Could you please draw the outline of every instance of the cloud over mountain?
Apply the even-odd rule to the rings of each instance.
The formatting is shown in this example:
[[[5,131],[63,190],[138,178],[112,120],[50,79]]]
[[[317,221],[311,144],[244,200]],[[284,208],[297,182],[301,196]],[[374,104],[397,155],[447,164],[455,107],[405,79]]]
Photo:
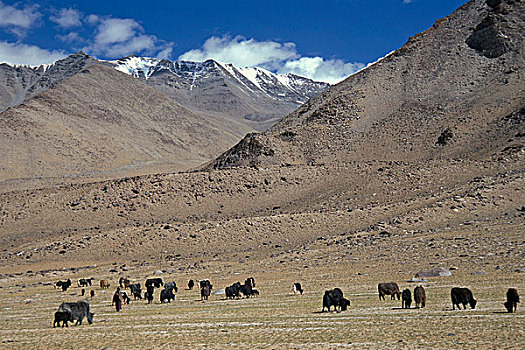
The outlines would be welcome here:
[[[342,80],[365,66],[361,63],[346,63],[339,59],[332,59],[326,60],[321,57],[303,57],[296,60],[292,60],[288,61],[279,69],[279,73],[292,73],[310,78],[317,81],[321,81],[333,84]]]
[[[67,54],[62,51],[58,50],[46,50],[34,45],[30,45],[18,43],[11,43],[4,41],[0,41],[0,63],[5,62],[15,64],[22,64],[33,65],[48,64],[62,58]]]
[[[274,41],[258,41],[253,38],[247,39],[241,36],[232,37],[228,36],[212,37],[206,40],[201,48],[190,50],[178,57],[182,60],[201,62],[210,59],[233,64],[240,67],[260,67],[281,73],[293,73],[319,81],[331,83],[336,83],[363,67],[363,63],[348,63],[338,59],[331,59],[327,60],[321,57],[302,57],[297,50],[295,43],[281,43]]]
[[[173,44],[164,42],[153,35],[146,34],[144,29],[138,22],[133,19],[127,18],[126,19],[107,17],[103,18],[96,16],[89,16],[88,21],[96,26],[94,38],[92,42],[83,49],[94,55],[100,55],[108,57],[117,57],[132,54],[143,54],[154,55],[158,52],[162,52],[164,57]]]
[[[242,67],[264,66],[266,68],[273,68],[277,67],[284,61],[300,57],[296,50],[295,43],[286,43],[282,44],[274,41],[258,41],[252,38],[248,39],[241,36],[232,37],[226,36],[221,37],[212,37],[206,40],[201,49],[193,49],[179,56],[179,59],[190,61],[204,61],[208,59],[214,59],[222,62],[231,63],[237,66]]]

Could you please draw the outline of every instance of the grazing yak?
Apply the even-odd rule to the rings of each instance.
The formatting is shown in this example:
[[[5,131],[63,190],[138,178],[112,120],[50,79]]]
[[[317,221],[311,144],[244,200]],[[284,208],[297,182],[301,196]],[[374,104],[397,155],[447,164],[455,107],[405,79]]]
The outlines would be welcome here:
[[[90,312],[90,306],[88,300],[79,300],[81,301],[68,303],[69,302],[63,302],[58,308],[57,312],[62,312],[71,314],[71,321],[76,320],[76,325],[81,325],[84,317],[86,317],[89,324],[93,324],[93,318],[94,314]]]
[[[134,300],[138,299],[142,300],[142,296],[141,287],[140,283],[134,283],[136,284],[132,284],[130,287],[131,292],[134,297]]]
[[[177,285],[176,287],[176,282],[166,282],[164,285],[164,289],[161,291],[160,298],[161,303],[168,302],[170,302],[171,299],[175,301],[175,296],[174,292],[178,291]]]
[[[400,300],[400,295],[401,295],[398,284],[397,283],[384,283],[378,284],[379,299],[385,300],[385,295],[389,295],[391,296],[391,300],[395,300],[395,297],[397,297],[397,300]]]
[[[350,305],[350,301],[344,298],[342,292],[340,288],[335,288],[332,290],[325,291],[323,298],[323,306],[322,311],[323,313],[326,307],[329,312],[332,305],[334,307],[335,311],[339,313],[339,312],[348,310],[347,309]],[[339,311],[338,309],[339,306]]]
[[[455,310],[455,306],[457,306],[459,310],[460,308],[460,304],[462,304],[465,310],[468,303],[473,310],[477,304],[477,300],[474,299],[471,290],[467,288],[461,288],[455,287],[451,289],[451,298],[453,306],[453,310]]]
[[[90,296],[92,299],[95,295],[95,292],[96,291],[92,290],[90,292]]]
[[[150,286],[154,286],[155,288],[159,288],[164,285],[162,278],[148,278],[145,284],[146,288]]]
[[[293,291],[295,295],[298,291],[301,294],[303,294],[303,290],[301,284],[299,283],[294,283],[293,286]]]
[[[130,300],[131,300],[127,293],[128,292],[122,291],[121,293],[123,302],[126,304],[130,304]]]
[[[404,289],[402,293],[402,308],[410,309],[412,301],[412,295],[410,290],[408,289]]]
[[[425,290],[423,286],[416,286],[414,290],[414,299],[416,306],[416,308],[423,308],[425,307],[426,299],[426,295]]]
[[[64,311],[59,311],[55,312],[54,317],[53,327],[54,329],[57,325],[60,326],[60,322],[62,322],[62,329],[64,326],[68,327],[68,322],[73,322],[72,314],[70,312]]]
[[[178,288],[177,287],[176,282],[172,281],[174,282],[167,282],[164,284],[164,288],[167,289],[173,289],[176,294],[178,292]]]
[[[72,284],[72,283],[71,279],[67,279],[67,281],[59,281],[55,283],[55,288],[62,288],[62,291],[67,291],[67,290]]]
[[[110,286],[109,282],[106,280],[101,280],[100,283],[100,287],[103,289],[108,289]]]
[[[197,283],[199,283],[199,287],[202,288],[205,286],[208,286],[210,288],[210,292],[212,289],[212,285],[209,280],[205,279],[207,280],[202,280]]]
[[[241,285],[240,282],[236,282],[231,286],[225,288],[225,290],[226,298],[229,299],[239,298],[240,296],[239,292],[240,292]]]
[[[151,285],[146,287],[147,289],[147,290],[144,296],[148,301],[148,305],[149,304],[153,301],[154,297],[154,287]]]
[[[166,288],[166,287],[161,291],[160,295],[160,299],[161,303],[170,302],[170,300],[176,301],[175,300],[175,295],[173,292],[174,289],[172,288]]]
[[[519,303],[519,296],[518,291],[514,288],[509,288],[506,294],[507,301],[503,304],[509,313],[516,312],[517,308],[517,303]]]
[[[191,278],[188,282],[188,290],[192,290],[195,285],[195,283]]]
[[[132,283],[129,279],[124,277],[120,277],[119,280],[119,286],[122,288],[128,288],[130,287]]]
[[[94,280],[93,276],[92,278],[87,278],[89,279],[84,278],[80,279],[77,283],[78,287],[83,287],[92,286],[92,281]]]
[[[252,287],[250,288],[254,288],[256,285],[255,286],[255,281],[253,277],[251,277],[247,279],[246,278],[245,285],[249,284]]]
[[[211,290],[209,285],[206,285],[201,288],[201,301],[205,300],[209,300],[208,299],[211,293]]]
[[[248,298],[252,296],[253,292],[253,289],[250,283],[245,282],[245,284],[240,286],[239,291],[242,295]]]
[[[205,279],[207,280],[202,280],[198,282],[201,289],[201,300],[208,300],[209,295],[210,295],[213,288],[213,287],[209,280]]]
[[[226,299],[233,299],[238,296],[238,295],[232,286],[229,286],[225,288],[225,293]]]
[[[252,288],[252,283],[254,283],[253,278],[250,278],[246,280],[244,285],[241,285],[239,281],[230,286],[225,289],[226,298],[228,299],[239,298],[241,294],[245,297],[249,298],[249,297],[257,295],[259,295],[259,291],[256,290]]]

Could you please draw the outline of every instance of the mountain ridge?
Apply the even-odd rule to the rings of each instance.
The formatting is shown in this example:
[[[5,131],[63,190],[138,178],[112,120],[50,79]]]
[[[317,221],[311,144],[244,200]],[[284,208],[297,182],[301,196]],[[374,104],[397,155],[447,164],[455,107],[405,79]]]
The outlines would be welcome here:
[[[504,122],[514,115],[520,115],[525,105],[525,83],[519,72],[525,69],[524,47],[525,11],[523,2],[501,1],[495,4],[481,0],[474,0],[460,7],[452,14],[436,22],[431,28],[409,39],[405,45],[388,56],[321,93],[263,133],[250,135],[207,167],[268,166],[283,164],[310,164],[332,162],[336,159],[352,161],[369,160],[390,160],[403,161],[431,159],[438,157],[460,158],[465,157],[484,158],[494,156],[508,147],[522,150],[524,142],[514,135],[522,135],[524,126],[522,122],[511,124]],[[485,42],[494,42],[497,57],[486,53],[492,47],[479,47],[479,40],[473,40],[472,36],[485,38]],[[446,142],[439,142],[441,135],[451,135]],[[506,38],[504,50],[500,44],[500,38]],[[248,146],[252,151],[247,151],[242,145]]]
[[[93,63],[106,64],[120,71],[143,81],[196,113],[224,119],[231,119],[242,128],[249,130],[264,130],[309,99],[325,89],[330,85],[293,74],[276,74],[261,68],[238,68],[231,64],[208,60],[204,62],[172,61],[131,55],[114,61],[99,60],[80,51],[53,63],[37,66],[0,64],[0,112],[17,105],[29,98],[52,87],[80,71],[85,67]],[[208,83],[211,77],[214,82]]]
[[[196,113],[214,116],[224,119],[228,118],[259,131],[264,130],[283,117],[297,108],[309,99],[327,88],[330,84],[318,82],[292,74],[276,74],[261,68],[239,68],[229,63],[223,63],[213,60],[201,62],[161,60],[134,56],[128,56],[115,61],[108,61],[118,70],[142,80],[147,84],[155,88]]]
[[[0,112],[17,105],[37,94],[46,90],[77,73],[86,66],[95,62],[95,59],[81,51],[70,55],[51,64],[47,64],[35,66],[23,65],[13,65],[5,63],[0,63]]]
[[[158,171],[179,171],[194,167],[216,156],[239,139],[226,125],[218,125],[217,121],[198,116],[151,87],[104,64],[93,62],[79,72],[16,106],[0,113],[0,147],[3,151],[0,169],[0,188],[5,190],[19,185],[45,186],[47,182],[80,181],[84,178],[112,178]]]

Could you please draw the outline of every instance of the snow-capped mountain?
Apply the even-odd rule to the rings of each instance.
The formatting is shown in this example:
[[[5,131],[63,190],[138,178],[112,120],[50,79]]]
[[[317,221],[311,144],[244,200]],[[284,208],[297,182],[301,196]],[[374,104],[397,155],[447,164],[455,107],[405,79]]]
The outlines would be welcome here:
[[[114,62],[116,69],[135,77],[147,80],[154,75],[164,71],[168,71],[178,77],[191,81],[190,90],[203,80],[207,79],[209,75],[219,71],[236,79],[242,90],[248,93],[256,93],[263,92],[272,98],[281,100],[286,99],[295,100],[296,103],[301,104],[325,89],[329,84],[316,81],[293,74],[277,74],[261,68],[255,67],[239,68],[230,63],[222,63],[211,59],[204,62],[176,61],[160,60],[152,58],[129,56]]]
[[[318,82],[292,74],[276,74],[261,68],[238,68],[231,64],[220,63],[212,60],[202,62],[172,61],[130,56],[114,61],[99,61],[81,51],[49,65],[27,66],[0,64],[0,111],[13,107],[81,72],[88,66],[96,63],[111,66],[118,70],[134,77],[161,92],[178,103],[199,115],[222,121],[218,124],[233,123],[240,134],[256,130],[264,130],[317,94],[327,88],[329,84]]]
[[[111,62],[116,69],[141,80],[172,98],[186,107],[197,112],[218,115],[247,123],[252,127],[259,130],[263,130],[301,105],[309,99],[327,88],[329,84],[318,82],[292,74],[276,74],[261,68],[240,68],[230,64],[209,60],[203,62],[173,61],[133,56],[130,56]]]

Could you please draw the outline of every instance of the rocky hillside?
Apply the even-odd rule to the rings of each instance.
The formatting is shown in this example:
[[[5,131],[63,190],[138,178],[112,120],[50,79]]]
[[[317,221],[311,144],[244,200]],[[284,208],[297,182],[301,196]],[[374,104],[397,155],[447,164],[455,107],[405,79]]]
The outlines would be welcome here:
[[[327,88],[329,85],[292,74],[276,74],[260,68],[239,68],[232,65],[209,60],[201,63],[197,62],[160,60],[133,56],[128,56],[112,63],[116,69],[140,79],[194,112],[209,115],[228,120],[234,123],[244,124],[255,130],[264,130],[301,105]]]
[[[25,100],[52,87],[82,70],[87,65],[96,61],[82,52],[80,52],[69,56],[50,65],[43,65],[35,67],[21,65],[15,66],[3,63],[0,63],[0,112],[10,107],[16,106]]]
[[[210,161],[254,130],[264,130],[329,85],[293,75],[278,75],[259,68],[237,68],[232,65],[209,61],[203,63],[166,61],[130,56],[114,62],[98,61],[82,51],[51,64],[35,67],[0,64],[0,134],[5,135],[0,140],[0,146],[4,149],[0,170],[0,190],[8,190],[31,184],[35,186],[87,178],[97,180],[102,178],[144,174],[150,172],[187,170]]]
[[[523,76],[525,69],[525,5],[523,1],[472,0],[458,9],[451,15],[436,22],[430,29],[413,37],[401,48],[382,60],[331,88],[311,100],[263,134],[250,134],[234,148],[224,154],[209,167],[216,168],[244,165],[261,166],[291,164],[315,164],[346,160],[352,161],[367,160],[409,161],[444,158],[461,158],[484,159],[491,157],[506,157],[524,150],[525,121],[525,80]]]
[[[227,126],[218,126],[216,122],[196,115],[147,85],[104,64],[93,62],[84,65],[82,70],[43,92],[36,95],[17,106],[0,113],[0,148],[2,152],[0,171],[0,189],[14,189],[19,184],[41,186],[46,184],[85,177],[98,178],[115,177],[159,171],[188,169],[211,159],[238,141],[238,137],[228,130]],[[90,61],[87,55],[83,57],[78,62]]]

